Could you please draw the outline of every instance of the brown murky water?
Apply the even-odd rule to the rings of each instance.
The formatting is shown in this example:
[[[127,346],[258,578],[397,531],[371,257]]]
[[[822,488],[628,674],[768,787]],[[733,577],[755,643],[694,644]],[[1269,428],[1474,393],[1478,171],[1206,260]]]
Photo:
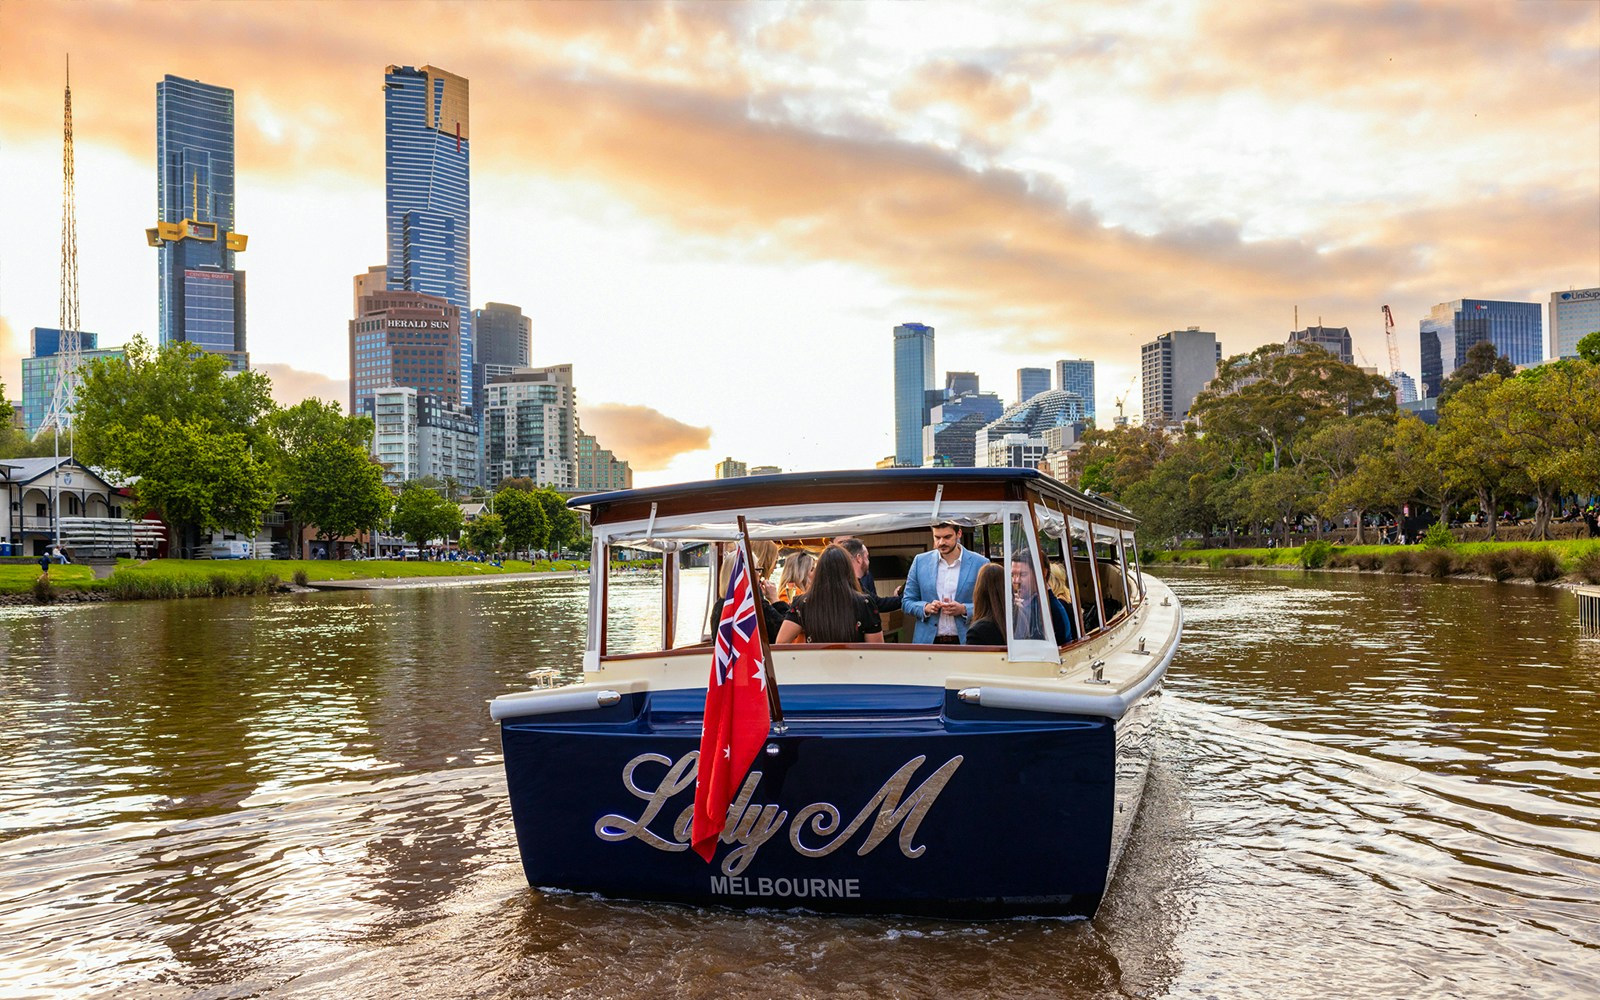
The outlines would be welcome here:
[[[1093,923],[1037,920],[978,924],[707,911],[530,891],[520,875],[487,701],[542,665],[576,670],[586,593],[575,583],[0,611],[0,997],[906,997],[1587,997],[1600,995],[1600,643],[1579,638],[1572,595],[1522,586],[1323,575],[1184,573],[1168,574],[1187,607],[1186,642],[1169,678],[1160,753],[1134,837],[1103,910]],[[643,601],[654,584],[643,577],[619,588]]]

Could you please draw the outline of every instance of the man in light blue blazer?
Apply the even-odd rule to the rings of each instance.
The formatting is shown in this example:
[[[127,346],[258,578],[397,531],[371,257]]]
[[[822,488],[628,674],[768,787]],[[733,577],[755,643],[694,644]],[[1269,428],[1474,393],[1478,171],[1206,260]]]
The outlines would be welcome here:
[[[958,644],[963,642],[973,615],[973,594],[979,570],[988,560],[980,554],[965,549],[960,543],[960,530],[955,524],[941,523],[932,527],[934,549],[917,556],[913,561],[904,587],[902,610],[915,621],[913,636],[914,643]]]

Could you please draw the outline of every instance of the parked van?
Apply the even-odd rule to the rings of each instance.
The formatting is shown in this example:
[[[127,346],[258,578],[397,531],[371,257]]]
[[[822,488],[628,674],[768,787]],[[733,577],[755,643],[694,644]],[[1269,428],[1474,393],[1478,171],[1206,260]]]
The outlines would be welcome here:
[[[213,541],[210,551],[210,558],[215,559],[252,559],[253,549],[252,542],[244,540]]]

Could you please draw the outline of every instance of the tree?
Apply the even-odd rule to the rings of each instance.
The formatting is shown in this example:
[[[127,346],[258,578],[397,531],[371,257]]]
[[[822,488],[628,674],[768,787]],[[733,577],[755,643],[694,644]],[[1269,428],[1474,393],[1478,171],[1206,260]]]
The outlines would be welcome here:
[[[545,540],[537,547],[561,550],[577,539],[581,530],[581,521],[577,513],[567,506],[566,498],[553,488],[544,486],[532,494],[543,510],[547,527]]]
[[[419,481],[405,483],[395,503],[391,523],[403,536],[421,546],[435,539],[447,540],[462,527],[462,514],[459,507]]]
[[[513,552],[526,551],[545,546],[549,531],[549,523],[543,506],[535,494],[514,488],[505,488],[495,495],[495,512],[503,522],[506,545]]]
[[[254,536],[274,500],[271,477],[265,465],[254,457],[246,435],[228,431],[203,418],[195,420],[166,419],[147,413],[138,425],[122,433],[117,452],[137,468],[133,510],[138,517],[158,511],[184,540],[193,534],[227,530]]]
[[[1281,470],[1286,451],[1299,439],[1333,418],[1394,412],[1394,388],[1384,377],[1368,374],[1316,347],[1288,353],[1282,345],[1270,344],[1226,361],[1211,384],[1197,396],[1189,411],[1207,435],[1217,435],[1233,444],[1235,449],[1258,450],[1270,456],[1272,471]]]
[[[503,521],[497,513],[482,513],[464,529],[462,537],[463,544],[474,551],[485,553],[496,551],[504,535]]]
[[[1368,480],[1361,482],[1359,490],[1350,487],[1363,461],[1368,455],[1382,454],[1391,423],[1388,418],[1376,416],[1364,416],[1355,418],[1329,421],[1309,436],[1304,446],[1305,466],[1321,477],[1320,500],[1315,507],[1320,520],[1335,521],[1344,511],[1353,509],[1357,516],[1357,541],[1362,539],[1361,521],[1370,506],[1369,491],[1375,485]]]
[[[1437,403],[1441,407],[1461,388],[1490,374],[1499,375],[1502,379],[1509,378],[1516,372],[1508,357],[1502,356],[1492,342],[1482,341],[1471,346],[1461,364],[1443,381]]]
[[[383,483],[382,469],[369,458],[367,447],[372,439],[373,426],[370,418],[344,415],[338,403],[309,398],[291,407],[273,411],[263,420],[279,493],[289,501],[293,537],[298,542],[303,524],[316,524],[318,537],[329,540],[378,527],[392,506],[392,498]]]
[[[1589,492],[1600,482],[1600,448],[1595,444],[1600,437],[1600,367],[1582,360],[1542,366],[1515,378],[1504,379],[1491,389],[1487,397],[1488,420],[1499,428],[1501,440],[1535,504],[1535,529],[1539,538],[1549,540],[1549,524],[1559,497],[1570,492]]]
[[[1503,380],[1499,374],[1491,374],[1461,386],[1447,403],[1440,407],[1437,456],[1447,487],[1474,495],[1487,522],[1489,540],[1497,538],[1499,505],[1505,494],[1515,487],[1519,464],[1502,438],[1502,429],[1490,408],[1490,396]]]
[[[390,512],[394,501],[383,480],[383,470],[364,448],[336,438],[328,438],[313,443],[294,456],[282,478],[295,522],[316,525],[318,538],[328,540],[349,536],[376,529]]]
[[[1576,348],[1579,358],[1592,364],[1600,364],[1600,331],[1594,331],[1581,338],[1577,343]]]
[[[125,357],[97,359],[85,365],[73,419],[77,455],[87,464],[102,466],[134,482],[136,513],[160,513],[174,528],[180,550],[196,544],[196,533],[224,528],[253,536],[274,495],[262,418],[273,410],[269,379],[257,372],[230,372],[226,358],[177,341],[157,351],[138,336],[125,348]]]
[[[125,348],[125,358],[98,358],[85,365],[74,416],[77,452],[86,463],[138,474],[123,463],[129,456],[121,446],[125,432],[141,425],[146,414],[167,421],[191,422],[203,418],[225,432],[243,434],[251,446],[264,444],[263,418],[273,410],[270,379],[256,371],[230,372],[227,359],[188,343],[172,342],[158,351],[141,337],[135,337]]]

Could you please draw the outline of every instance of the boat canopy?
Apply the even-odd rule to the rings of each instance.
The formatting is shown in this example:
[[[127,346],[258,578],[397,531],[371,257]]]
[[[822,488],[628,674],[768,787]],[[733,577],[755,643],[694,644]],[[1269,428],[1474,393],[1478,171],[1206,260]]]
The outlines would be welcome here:
[[[1066,572],[1056,594],[1068,608],[1068,636],[1059,636],[1043,606],[1027,618],[1031,632],[1008,628],[1008,660],[1060,662],[1060,647],[1106,627],[1143,597],[1130,511],[1113,502],[1069,488],[1033,469],[909,469],[760,476],[600,494],[573,499],[570,505],[589,509],[594,539],[592,566],[610,568],[613,550],[640,550],[664,555],[661,650],[687,647],[677,642],[680,562],[675,552],[710,545],[713,581],[723,544],[739,540],[741,515],[752,542],[771,541],[789,551],[818,547],[845,536],[861,537],[880,551],[878,540],[894,542],[915,551],[926,547],[927,537],[913,535],[941,522],[957,525],[992,558],[1003,559],[1007,607],[1018,601],[1013,586],[1027,587],[1026,570],[1036,582],[1049,580],[1047,557]],[[606,655],[607,572],[591,577],[591,616],[585,667],[594,669]],[[711,623],[704,621],[686,637],[689,647],[707,641]]]

